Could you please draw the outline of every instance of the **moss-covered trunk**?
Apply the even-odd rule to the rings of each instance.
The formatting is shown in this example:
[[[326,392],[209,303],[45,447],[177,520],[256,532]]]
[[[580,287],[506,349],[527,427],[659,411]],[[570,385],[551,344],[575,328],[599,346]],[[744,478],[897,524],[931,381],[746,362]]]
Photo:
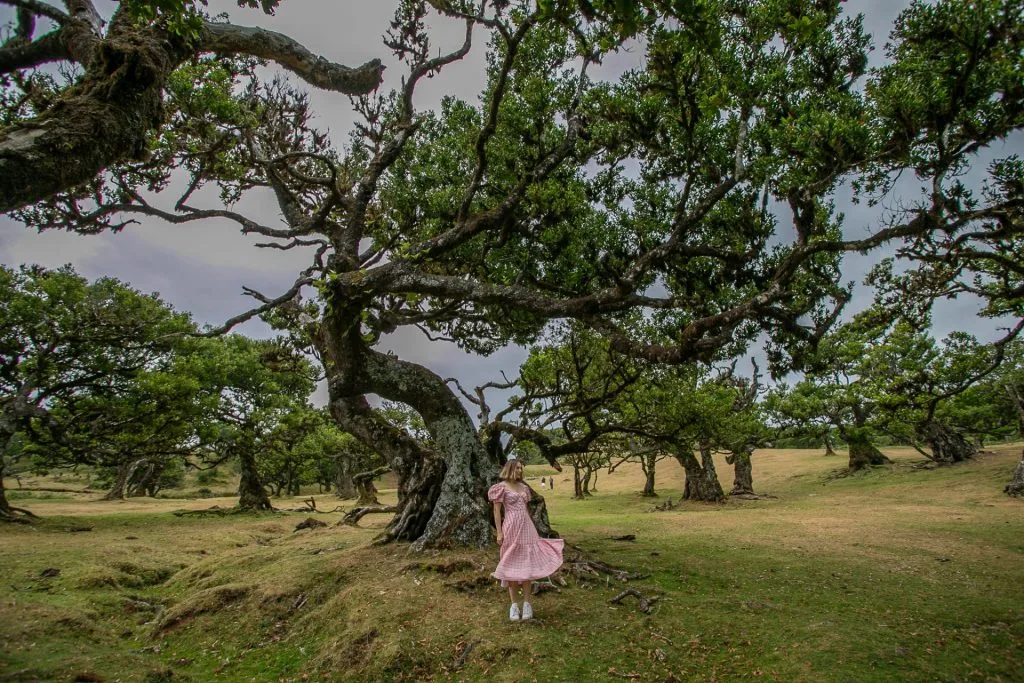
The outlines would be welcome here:
[[[958,432],[937,421],[929,421],[918,427],[918,434],[928,445],[932,452],[933,459],[938,463],[949,464],[965,461],[971,459],[977,455],[977,449]]]
[[[241,450],[239,454],[240,469],[239,498],[238,508],[246,510],[273,510],[272,504],[257,471],[254,455],[248,448]]]
[[[656,467],[657,455],[653,453],[641,456],[641,461],[642,469],[645,475],[645,484],[642,492],[642,496],[647,497],[657,497],[655,489]]]
[[[5,460],[7,449],[14,434],[13,421],[0,414],[0,521],[27,523],[26,517],[37,518],[34,514],[27,510],[11,506],[6,496],[3,480],[5,472]]]
[[[686,477],[682,494],[682,499],[709,502],[718,502],[724,500],[725,495],[718,478],[712,456],[709,448],[701,447],[701,461],[698,461],[692,450],[687,447],[675,447],[674,452],[675,456],[684,469]]]
[[[163,91],[168,76],[189,54],[178,39],[161,29],[138,25],[124,12],[114,21],[101,46],[85,22],[75,20],[63,29],[66,41],[79,62],[89,67],[82,81],[70,88],[42,115],[30,121],[0,129],[0,211],[6,211],[48,198],[66,189],[89,181],[110,165],[127,159],[142,159],[148,152],[149,134],[164,122]]]
[[[752,451],[748,449],[743,449],[729,455],[726,459],[727,463],[734,466],[734,483],[729,495],[754,494],[752,479],[752,464],[751,459]]]
[[[1013,477],[1010,483],[1004,489],[1004,493],[1013,496],[1024,496],[1024,454],[1018,463]]]
[[[342,500],[349,500],[357,497],[357,491],[353,479],[353,475],[355,469],[352,456],[346,452],[337,457],[336,464],[335,474],[333,483],[336,497]]]
[[[888,464],[893,462],[877,449],[870,441],[865,429],[854,427],[845,430],[845,436],[849,451],[849,460],[848,465],[850,470],[859,470],[878,465]]]

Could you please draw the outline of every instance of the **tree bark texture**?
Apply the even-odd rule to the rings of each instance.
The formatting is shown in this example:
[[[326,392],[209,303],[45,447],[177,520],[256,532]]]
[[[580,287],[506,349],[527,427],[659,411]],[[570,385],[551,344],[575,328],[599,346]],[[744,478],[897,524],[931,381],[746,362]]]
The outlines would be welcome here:
[[[645,484],[642,493],[642,497],[658,497],[655,488],[655,482],[657,454],[653,453],[641,456],[641,463],[642,469],[645,475]]]
[[[352,479],[358,494],[357,505],[363,506],[374,505],[380,505],[377,495],[377,490],[374,484],[374,479],[389,471],[391,467],[383,467],[371,471],[363,472],[354,475]]]
[[[125,499],[129,481],[130,481],[141,462],[140,460],[130,460],[122,463],[118,467],[114,482],[108,492],[103,499],[108,501]]]
[[[238,507],[247,510],[272,510],[273,507],[257,471],[254,455],[246,449],[240,452],[239,456],[241,477],[239,487],[239,500]]]
[[[531,497],[528,505],[528,509],[532,520],[539,534],[543,538],[559,538],[557,532],[551,527],[547,511],[545,499],[533,489],[527,485],[531,492]]]
[[[675,456],[684,469],[685,473],[685,480],[682,498],[686,500],[692,500],[706,502],[718,502],[724,500],[725,495],[718,478],[710,449],[702,446],[701,453],[701,461],[698,461],[692,450],[684,447],[676,447]]]
[[[971,459],[977,455],[977,449],[958,432],[941,423],[934,421],[929,421],[918,428],[919,436],[927,443],[931,450],[933,459],[937,462],[943,464],[950,464],[965,461]]]
[[[847,430],[846,436],[849,452],[849,469],[855,471],[877,465],[890,464],[892,461],[877,449],[870,441],[865,433],[860,428],[852,428]]]
[[[425,367],[364,348],[359,375],[360,393],[372,393],[409,405],[420,414],[432,438],[433,452],[421,448],[412,450],[407,441],[371,422],[364,411],[355,411],[339,402],[339,411],[366,424],[354,431],[343,423],[344,428],[358,438],[371,437],[365,442],[380,453],[389,451],[388,460],[406,454],[428,463],[404,462],[391,463],[397,475],[406,479],[399,493],[407,496],[405,515],[419,520],[429,511],[429,518],[421,534],[412,542],[415,550],[453,545],[485,547],[492,543],[490,505],[486,498],[487,487],[497,481],[498,465],[486,452],[470,417],[461,403],[442,378]],[[443,472],[441,485],[435,499],[434,477]],[[432,461],[435,457],[443,461],[443,470]]]
[[[25,523],[27,518],[36,518],[36,515],[27,510],[11,506],[7,499],[3,482],[5,457],[9,443],[14,434],[13,422],[6,416],[0,413],[0,521]]]
[[[353,459],[350,454],[344,453],[337,457],[337,466],[335,471],[334,484],[335,493],[336,497],[342,500],[349,500],[357,497],[357,491],[352,478],[354,467]]]
[[[163,92],[171,72],[198,53],[245,54],[273,60],[318,87],[354,95],[369,93],[381,83],[383,68],[378,59],[357,68],[344,67],[314,55],[289,37],[262,29],[208,22],[194,47],[159,26],[138,24],[124,12],[116,11],[106,36],[99,35],[93,22],[74,16],[55,31],[28,45],[0,51],[0,63],[4,73],[57,60],[76,61],[86,73],[56,99],[54,104],[35,118],[0,129],[0,212],[8,212],[86,183],[108,167],[121,161],[143,159],[147,153],[148,139],[164,123]]]
[[[734,483],[729,495],[748,494],[754,494],[752,479],[752,464],[751,459],[752,451],[748,450],[743,450],[731,454],[726,458],[726,462],[734,466]]]
[[[1013,496],[1024,496],[1024,455],[1023,453],[1021,459],[1017,465],[1014,475],[1010,483],[1004,489],[1004,493]]]

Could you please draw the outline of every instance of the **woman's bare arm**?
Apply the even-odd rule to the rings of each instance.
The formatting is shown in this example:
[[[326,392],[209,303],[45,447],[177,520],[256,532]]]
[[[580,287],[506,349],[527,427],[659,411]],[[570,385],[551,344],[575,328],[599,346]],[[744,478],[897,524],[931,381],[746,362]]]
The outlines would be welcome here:
[[[493,502],[493,512],[495,525],[497,532],[497,540],[500,545],[503,540],[501,512],[501,502]]]

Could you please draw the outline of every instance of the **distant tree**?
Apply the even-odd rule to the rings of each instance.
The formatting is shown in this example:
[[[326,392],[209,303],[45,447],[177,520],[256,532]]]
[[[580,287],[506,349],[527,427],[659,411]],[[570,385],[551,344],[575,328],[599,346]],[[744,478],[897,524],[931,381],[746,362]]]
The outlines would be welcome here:
[[[203,446],[192,453],[202,467],[213,467],[230,460],[236,460],[240,466],[239,508],[252,510],[273,509],[260,475],[259,454],[274,446],[275,432],[289,416],[308,409],[308,399],[314,388],[317,374],[310,362],[296,352],[283,340],[254,340],[238,335],[229,335],[222,338],[201,339],[193,371],[204,390],[202,401],[204,418],[199,426],[199,437]]]
[[[15,270],[0,265],[0,387],[0,468],[6,463],[12,438],[18,432],[31,444],[49,443],[76,462],[109,467],[119,467],[124,453],[120,443],[106,444],[131,430],[135,419],[145,421],[148,429],[155,427],[155,406],[125,406],[140,375],[166,363],[177,339],[193,328],[187,317],[177,313],[155,296],[143,295],[112,278],[103,278],[90,283],[67,267],[54,271],[31,266]],[[9,519],[16,515],[4,495],[0,469],[0,515]],[[98,415],[92,407],[100,404],[124,408],[115,415]],[[141,446],[133,435],[132,448]]]

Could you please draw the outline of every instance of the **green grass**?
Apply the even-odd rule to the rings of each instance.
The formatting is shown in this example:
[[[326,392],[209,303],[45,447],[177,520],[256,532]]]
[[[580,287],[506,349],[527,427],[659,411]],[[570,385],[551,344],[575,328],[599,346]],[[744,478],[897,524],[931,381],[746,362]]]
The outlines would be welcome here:
[[[597,494],[585,501],[572,501],[570,475],[556,475],[556,489],[545,493],[556,529],[589,556],[650,575],[630,585],[662,598],[650,615],[641,614],[633,597],[616,606],[607,602],[624,586],[602,578],[536,597],[536,623],[509,624],[503,591],[495,585],[471,593],[456,592],[444,584],[489,573],[495,561],[494,550],[413,555],[403,546],[376,548],[368,545],[384,518],[364,517],[363,528],[337,527],[292,533],[303,513],[201,518],[176,518],[173,509],[231,505],[230,499],[102,502],[86,498],[19,501],[46,516],[34,526],[0,526],[0,680],[17,680],[242,681],[295,680],[639,680],[920,681],[1019,680],[1024,634],[1024,502],[1001,494],[1019,454],[1017,445],[953,468],[922,469],[914,452],[888,448],[895,465],[846,477],[830,478],[845,463],[809,450],[763,451],[755,455],[755,487],[778,498],[713,505],[686,503],[668,513],[648,510],[681,488],[681,472],[673,462],[660,464],[658,499],[641,498],[642,474],[627,467],[599,477]],[[449,576],[412,565],[465,560],[468,566]],[[636,533],[636,542],[612,541],[609,536]],[[731,469],[719,462],[720,477],[731,482]],[[473,647],[458,670],[454,665],[468,644]],[[57,577],[40,576],[47,567],[61,569]],[[339,514],[319,516],[333,524]],[[328,495],[319,507],[334,507]]]

